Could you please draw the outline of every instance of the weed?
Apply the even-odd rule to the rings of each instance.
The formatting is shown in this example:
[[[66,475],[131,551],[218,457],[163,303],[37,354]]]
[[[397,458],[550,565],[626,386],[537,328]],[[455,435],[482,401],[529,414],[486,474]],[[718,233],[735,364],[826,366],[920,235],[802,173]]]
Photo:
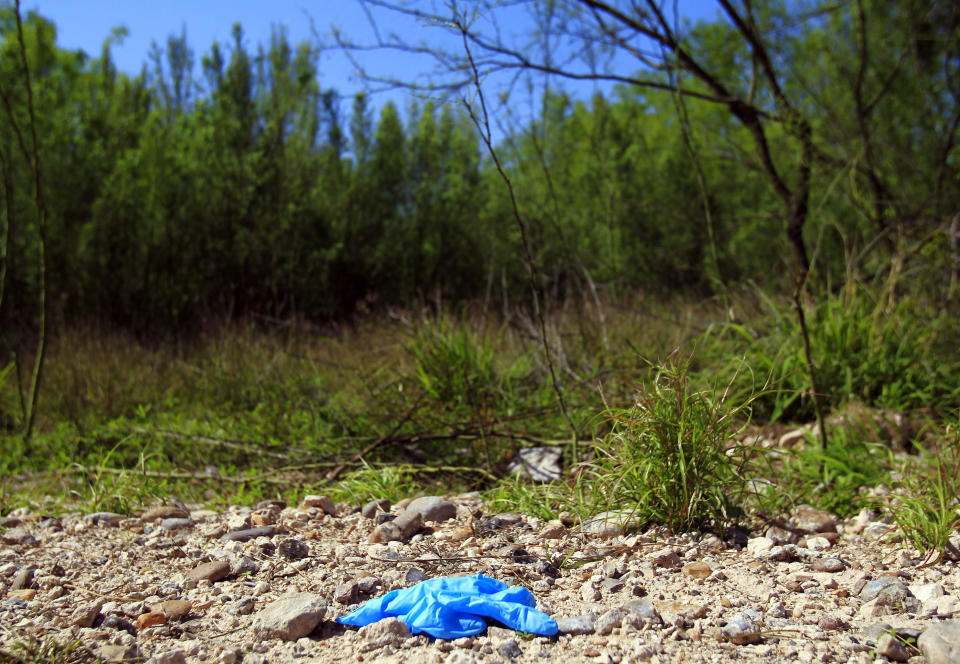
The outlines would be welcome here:
[[[602,445],[597,446],[595,459],[584,467],[578,478],[578,490],[589,496],[596,509],[629,508],[640,522],[654,522],[666,525],[671,531],[680,532],[695,528],[721,528],[741,517],[740,503],[747,491],[745,471],[754,454],[753,448],[732,443],[736,427],[735,417],[748,415],[749,403],[728,404],[725,393],[718,397],[707,392],[691,390],[685,362],[660,368],[652,383],[642,391],[636,404],[626,411],[611,413],[615,426]]]
[[[342,500],[361,505],[371,500],[385,498],[393,502],[409,497],[416,492],[417,487],[415,471],[407,465],[395,465],[384,467],[373,467],[364,462],[361,468],[348,473],[335,485],[331,487],[330,495],[333,500],[338,501]]]
[[[98,660],[91,652],[77,641],[62,642],[51,638],[39,638],[31,636],[20,636],[13,641],[9,651],[0,650],[0,661],[4,664],[87,664]]]
[[[960,493],[960,431],[953,427],[934,454],[920,448],[921,459],[919,463],[908,461],[903,464],[902,492],[880,506],[890,511],[897,526],[907,542],[918,550],[928,552],[927,561],[934,562],[947,551],[954,557],[960,556],[960,552],[950,544],[950,537],[960,525],[957,498]]]

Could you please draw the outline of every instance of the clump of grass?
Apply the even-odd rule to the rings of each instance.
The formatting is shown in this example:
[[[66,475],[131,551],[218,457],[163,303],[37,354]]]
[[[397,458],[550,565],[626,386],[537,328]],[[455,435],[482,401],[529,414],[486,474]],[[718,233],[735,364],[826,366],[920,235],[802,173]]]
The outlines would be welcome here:
[[[593,509],[629,509],[640,522],[664,524],[673,532],[684,532],[692,529],[721,528],[742,516],[741,504],[747,493],[747,470],[755,454],[754,447],[736,444],[733,435],[749,413],[749,402],[729,403],[726,392],[718,394],[691,388],[685,362],[661,368],[632,408],[611,414],[613,429],[596,449],[596,458],[584,466],[578,476],[576,491],[589,497]]]
[[[900,532],[906,541],[918,550],[928,552],[928,561],[933,562],[947,551],[955,558],[960,558],[960,551],[951,545],[950,538],[960,525],[960,506],[957,499],[960,494],[960,431],[953,425],[935,452],[928,452],[920,447],[920,462],[904,462],[902,474],[902,492],[879,506],[889,510]]]
[[[334,501],[346,501],[351,503],[361,505],[371,500],[386,498],[393,502],[415,495],[419,487],[415,470],[408,465],[402,464],[380,467],[374,467],[364,462],[361,468],[347,473],[341,480],[331,487],[328,493]]]
[[[72,641],[62,642],[52,638],[39,638],[31,636],[21,636],[14,640],[7,651],[0,650],[0,664],[85,664],[100,661],[87,648],[81,645],[79,641]]]

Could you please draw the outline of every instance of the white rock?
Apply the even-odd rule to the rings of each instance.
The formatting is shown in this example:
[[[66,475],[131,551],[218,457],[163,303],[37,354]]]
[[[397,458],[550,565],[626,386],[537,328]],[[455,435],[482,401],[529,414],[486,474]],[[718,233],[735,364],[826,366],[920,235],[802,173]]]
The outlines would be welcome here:
[[[254,634],[260,638],[273,638],[291,641],[307,635],[313,630],[326,613],[327,603],[321,596],[311,593],[291,593],[281,597],[259,613],[253,623]]]
[[[913,584],[908,586],[911,593],[922,603],[926,603],[937,600],[945,595],[942,584],[938,583],[928,583],[926,584]]]
[[[775,543],[771,538],[765,537],[750,538],[747,543],[747,553],[756,558],[762,556],[771,550]]]

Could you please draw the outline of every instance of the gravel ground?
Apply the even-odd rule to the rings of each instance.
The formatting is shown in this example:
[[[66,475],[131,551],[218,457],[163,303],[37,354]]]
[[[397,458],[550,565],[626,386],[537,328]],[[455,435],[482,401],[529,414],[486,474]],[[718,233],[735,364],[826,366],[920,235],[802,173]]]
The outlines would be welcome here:
[[[65,515],[57,520],[20,509],[0,521],[0,650],[33,637],[80,642],[78,657],[174,664],[179,662],[260,663],[357,661],[469,664],[477,662],[565,663],[688,662],[844,662],[907,661],[937,664],[960,661],[960,586],[960,568],[947,560],[923,568],[921,555],[891,540],[890,528],[866,512],[847,522],[811,508],[799,508],[787,520],[760,533],[691,534],[669,537],[664,532],[622,533],[622,515],[607,514],[574,528],[570,520],[547,522],[517,514],[490,515],[477,495],[366,504],[362,511],[313,495],[294,508],[275,501],[219,513],[170,503],[131,519],[107,513]],[[496,625],[477,636],[448,641],[410,634],[403,622],[389,619],[357,630],[334,622],[364,601],[431,577],[479,574],[530,589],[540,609],[558,620],[561,634],[551,637],[530,636]]]

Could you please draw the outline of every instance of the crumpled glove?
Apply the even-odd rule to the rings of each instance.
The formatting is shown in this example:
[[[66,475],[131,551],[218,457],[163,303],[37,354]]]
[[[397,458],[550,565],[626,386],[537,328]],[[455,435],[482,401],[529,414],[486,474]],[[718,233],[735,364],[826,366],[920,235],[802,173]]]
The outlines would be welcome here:
[[[532,634],[551,636],[557,633],[559,627],[553,618],[535,608],[536,600],[528,590],[521,586],[510,587],[497,580],[479,574],[466,577],[443,577],[426,580],[408,588],[395,590],[368,601],[350,613],[336,620],[340,625],[363,626],[388,617],[395,617],[404,622],[413,634],[423,632],[436,638],[452,639],[479,634],[487,628],[484,618],[491,618],[513,629]]]

